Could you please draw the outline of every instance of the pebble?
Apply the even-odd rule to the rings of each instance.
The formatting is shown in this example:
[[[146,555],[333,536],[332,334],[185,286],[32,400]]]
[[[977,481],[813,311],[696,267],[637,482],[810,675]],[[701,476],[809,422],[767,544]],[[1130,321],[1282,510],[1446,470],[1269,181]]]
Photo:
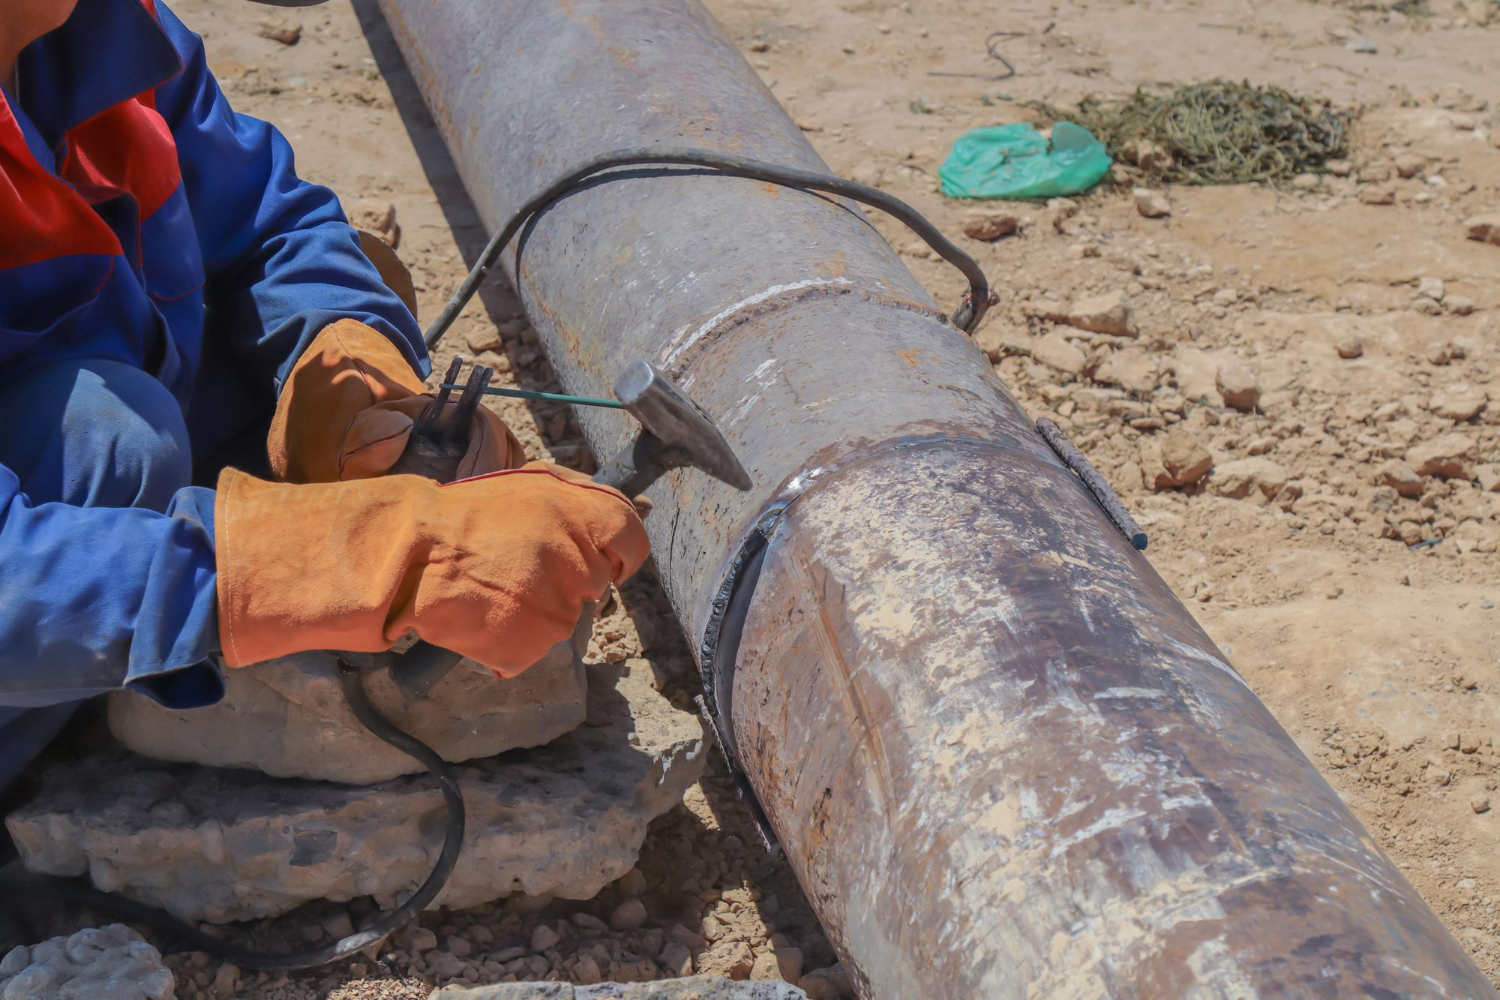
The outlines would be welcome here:
[[[472,943],[468,938],[457,935],[451,935],[446,938],[445,944],[448,951],[459,958],[468,958],[472,952]]]
[[[336,941],[341,940],[351,935],[355,932],[354,924],[348,912],[340,908],[326,915],[321,922],[323,929]]]
[[[1086,357],[1082,351],[1072,345],[1059,333],[1053,332],[1037,340],[1031,347],[1032,357],[1039,362],[1060,371],[1073,375],[1080,374],[1086,363]]]
[[[752,41],[747,45],[750,51],[758,53],[763,53],[769,51],[771,44],[768,40],[757,39]]]
[[[633,868],[617,881],[617,885],[621,892],[627,896],[637,897],[645,893],[647,886],[647,880],[643,873],[637,868]]]
[[[1412,499],[1420,497],[1424,487],[1424,481],[1408,464],[1400,459],[1392,458],[1384,463],[1377,471],[1374,477],[1375,484],[1394,488],[1399,495]]]
[[[1472,217],[1464,222],[1466,234],[1469,239],[1500,246],[1500,213]]]
[[[1083,298],[1074,303],[1063,318],[1067,324],[1084,330],[1118,336],[1135,337],[1138,332],[1133,322],[1133,310],[1124,292],[1119,289],[1099,295]]]
[[[263,21],[258,27],[257,32],[261,37],[278,42],[287,46],[296,45],[300,40],[302,30],[300,25],[284,21]]]
[[[968,211],[961,220],[962,231],[970,238],[982,241],[994,241],[1016,232],[1020,224],[1019,218],[1015,213],[988,209],[976,208]]]
[[[1429,411],[1437,416],[1457,422],[1465,422],[1471,420],[1487,407],[1488,395],[1470,384],[1461,382],[1453,384],[1433,395],[1429,403]]]
[[[593,915],[585,912],[579,912],[572,915],[572,922],[586,933],[601,934],[608,930],[608,926],[604,921]]]
[[[575,963],[572,972],[572,977],[574,981],[582,985],[593,985],[602,982],[602,974],[599,964],[591,954],[584,953]]]
[[[1347,334],[1340,337],[1334,346],[1339,357],[1343,359],[1356,359],[1362,356],[1364,352],[1363,344],[1361,338],[1355,334]]]
[[[756,956],[753,961],[749,976],[750,980],[775,980],[783,978],[775,954],[768,950]]]
[[[539,953],[552,948],[560,941],[560,936],[549,924],[540,924],[533,933],[530,940],[531,952]]]
[[[1422,157],[1414,154],[1408,153],[1397,156],[1394,162],[1394,166],[1397,173],[1402,179],[1412,179],[1422,172],[1426,164],[1426,160]]]
[[[667,943],[658,956],[658,961],[667,972],[674,976],[684,977],[692,974],[694,970],[692,954],[686,946],[675,940]]]
[[[1473,796],[1470,800],[1470,806],[1473,812],[1477,814],[1482,814],[1490,810],[1491,803],[1490,796],[1483,794]]]
[[[1166,217],[1171,214],[1171,207],[1166,195],[1158,190],[1146,188],[1135,188],[1133,192],[1134,203],[1138,213],[1143,217],[1153,219]]]
[[[790,983],[796,983],[802,975],[804,963],[804,954],[801,949],[789,946],[773,948],[780,973],[782,979]]]
[[[1442,366],[1450,363],[1454,360],[1464,358],[1465,351],[1450,341],[1442,341],[1430,346],[1426,354],[1426,358],[1429,363],[1436,366]]]
[[[674,941],[680,943],[689,949],[696,952],[708,948],[708,940],[679,923],[673,925],[668,931],[668,936]]]
[[[1227,361],[1220,364],[1216,376],[1216,385],[1226,405],[1238,410],[1249,412],[1254,411],[1260,400],[1260,389],[1254,374],[1248,366],[1238,361]]]
[[[616,931],[633,931],[643,926],[647,918],[646,906],[638,899],[632,898],[621,902],[612,912],[609,919],[609,927]]]
[[[1395,204],[1395,188],[1387,184],[1364,187],[1359,191],[1358,199],[1362,204],[1383,206]]]
[[[1161,468],[1155,474],[1153,486],[1156,491],[1193,485],[1207,475],[1213,466],[1213,456],[1205,446],[1190,432],[1180,427],[1175,427],[1164,435],[1161,444]]]
[[[427,928],[417,927],[410,933],[408,950],[414,953],[426,952],[436,948],[438,943],[435,932]]]
[[[213,988],[220,997],[231,997],[238,990],[241,977],[241,971],[237,966],[231,963],[224,963],[217,969],[213,981]]]
[[[1464,435],[1453,432],[1422,443],[1408,450],[1405,456],[1406,461],[1419,476],[1433,476],[1444,479],[1455,478],[1471,479],[1469,462],[1474,450],[1474,442]]]

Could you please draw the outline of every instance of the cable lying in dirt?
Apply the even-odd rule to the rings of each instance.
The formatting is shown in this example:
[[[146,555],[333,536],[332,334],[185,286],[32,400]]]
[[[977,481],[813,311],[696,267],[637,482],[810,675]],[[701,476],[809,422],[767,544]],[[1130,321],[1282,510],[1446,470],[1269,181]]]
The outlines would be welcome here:
[[[1051,121],[1066,120],[1082,125],[1102,141],[1115,158],[1137,163],[1143,144],[1161,149],[1147,169],[1168,181],[1204,185],[1288,180],[1299,174],[1324,170],[1328,161],[1347,156],[1352,116],[1331,110],[1326,103],[1295,95],[1279,88],[1218,80],[1179,88],[1162,95],[1140,90],[1122,101],[1087,97],[1072,111],[1040,102],[1031,106]]]

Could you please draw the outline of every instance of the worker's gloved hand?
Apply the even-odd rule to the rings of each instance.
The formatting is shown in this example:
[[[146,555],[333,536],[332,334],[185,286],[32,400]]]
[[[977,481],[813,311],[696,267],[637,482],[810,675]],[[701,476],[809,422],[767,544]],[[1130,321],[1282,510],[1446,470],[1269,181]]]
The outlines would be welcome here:
[[[321,649],[374,652],[386,650],[409,629],[426,641],[475,660],[502,677],[518,674],[571,634],[584,605],[632,574],[647,559],[649,544],[639,517],[625,496],[576,474],[542,463],[442,485],[411,475],[326,484],[280,484],[227,469],[219,479],[215,518],[219,634],[226,663],[238,667],[298,651]]]
[[[299,359],[282,390],[268,436],[268,451],[275,476],[288,483],[323,483],[365,479],[384,475],[403,454],[415,420],[434,401],[398,349],[377,331],[355,320],[341,320],[323,329]],[[507,426],[493,413],[479,406],[473,417],[468,448],[457,469],[460,478],[514,468],[525,462],[524,451]]]

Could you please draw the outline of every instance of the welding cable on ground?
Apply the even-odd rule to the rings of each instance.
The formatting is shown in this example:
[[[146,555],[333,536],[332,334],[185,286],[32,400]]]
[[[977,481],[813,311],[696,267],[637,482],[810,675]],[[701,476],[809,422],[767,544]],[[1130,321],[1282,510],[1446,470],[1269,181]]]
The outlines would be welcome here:
[[[355,933],[326,946],[295,952],[263,952],[230,944],[158,908],[125,897],[103,892],[73,880],[29,875],[0,877],[0,908],[22,901],[50,900],[84,905],[127,923],[146,925],[180,944],[246,968],[288,971],[318,967],[350,956],[374,946],[416,918],[434,900],[448,880],[457,861],[464,836],[465,810],[455,773],[451,766],[428,746],[388,722],[370,703],[357,668],[340,656],[338,666],[343,695],[359,722],[375,736],[419,761],[437,781],[444,797],[447,816],[443,846],[437,862],[425,882],[404,902]]]
[[[841,196],[878,208],[906,225],[969,280],[970,288],[949,321],[965,333],[973,333],[988,308],[997,301],[979,264],[967,253],[947,239],[938,228],[907,203],[880,189],[827,174],[783,166],[728,154],[681,148],[638,147],[602,154],[567,172],[521,206],[505,225],[495,232],[466,278],[424,335],[428,348],[434,347],[475,293],[508,244],[531,218],[591,178],[611,169],[632,166],[690,166],[708,168],[724,175],[763,181],[792,188]]]

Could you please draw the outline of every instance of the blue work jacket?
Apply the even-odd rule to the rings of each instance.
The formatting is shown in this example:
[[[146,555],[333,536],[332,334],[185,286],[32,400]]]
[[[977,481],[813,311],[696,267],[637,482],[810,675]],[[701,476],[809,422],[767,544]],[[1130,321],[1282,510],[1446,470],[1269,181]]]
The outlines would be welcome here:
[[[232,355],[236,380],[268,411],[296,359],[323,326],[344,317],[363,321],[388,336],[423,376],[430,369],[415,320],[364,257],[333,193],[296,177],[292,150],[276,128],[232,111],[207,67],[202,44],[159,0],[82,0],[65,25],[29,46],[19,58],[17,92],[0,94],[0,383],[34,367],[80,358],[122,361],[155,376],[181,403],[195,447],[242,418],[244,393],[202,384],[206,353]],[[209,658],[218,648],[212,490],[182,489],[166,513],[32,502],[15,473],[0,464],[0,706],[44,706],[129,686],[178,709],[209,703],[221,696],[222,684]]]

